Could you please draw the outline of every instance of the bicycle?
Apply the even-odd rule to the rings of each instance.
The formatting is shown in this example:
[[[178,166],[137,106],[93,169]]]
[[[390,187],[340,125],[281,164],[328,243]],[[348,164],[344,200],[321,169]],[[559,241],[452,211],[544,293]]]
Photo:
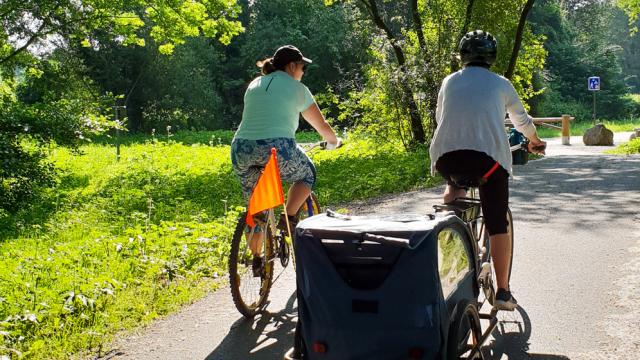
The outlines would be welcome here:
[[[456,321],[450,328],[449,338],[461,339],[461,342],[449,344],[448,354],[456,354],[456,358],[460,358],[465,352],[469,351],[466,359],[475,359],[477,355],[481,358],[479,347],[475,346],[470,349],[467,343],[470,336],[474,344],[483,344],[498,323],[497,316],[498,311],[495,307],[488,313],[480,313],[480,309],[486,301],[493,307],[496,299],[495,272],[491,257],[489,235],[484,225],[484,218],[482,214],[481,205],[477,192],[482,180],[481,178],[471,178],[457,177],[453,175],[452,180],[459,186],[469,188],[469,197],[459,198],[447,204],[433,206],[436,212],[453,211],[464,223],[468,232],[472,239],[472,252],[476,254],[477,284],[485,297],[475,304],[469,303],[461,309]],[[508,278],[510,279],[512,268],[514,236],[512,215],[511,210],[507,207],[507,232],[509,236],[510,246]],[[513,153],[522,149],[528,151],[528,141],[524,141],[519,144],[509,147]],[[480,319],[489,320],[488,329],[483,332],[480,325]],[[544,150],[544,148],[533,148],[533,150]]]
[[[269,293],[273,284],[288,265],[291,258],[292,241],[286,233],[276,227],[280,211],[272,208],[253,218],[260,218],[258,222],[264,234],[260,254],[264,260],[255,271],[259,276],[255,276],[252,262],[253,256],[248,244],[256,234],[255,229],[247,226],[246,221],[246,212],[239,217],[233,235],[229,260],[229,277],[232,299],[238,311],[246,317],[251,318],[263,311],[267,304]],[[296,215],[300,219],[316,215],[321,212],[321,207],[316,195],[312,192]],[[309,153],[313,148],[326,148],[326,142],[323,141],[306,145],[305,152]],[[278,276],[274,277],[275,266],[278,261],[282,268]]]

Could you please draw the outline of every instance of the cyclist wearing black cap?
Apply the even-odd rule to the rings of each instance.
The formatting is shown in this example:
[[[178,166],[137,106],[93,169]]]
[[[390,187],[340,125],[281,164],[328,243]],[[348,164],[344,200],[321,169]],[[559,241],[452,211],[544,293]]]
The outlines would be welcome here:
[[[253,80],[249,85],[244,96],[244,106],[242,120],[232,142],[231,149],[231,157],[233,168],[240,179],[244,196],[248,199],[271,153],[271,148],[277,148],[278,162],[281,178],[285,181],[292,183],[287,196],[286,210],[293,227],[296,221],[294,216],[309,195],[316,179],[316,172],[313,163],[297,145],[295,139],[295,133],[298,127],[300,113],[327,142],[327,149],[333,149],[339,146],[340,140],[325,119],[309,89],[301,82],[306,66],[313,61],[303,56],[299,49],[291,45],[279,47],[272,57],[256,63],[262,69],[262,75]],[[260,246],[260,237],[249,245],[256,255]],[[285,222],[281,219],[280,225]]]
[[[437,128],[430,147],[431,169],[442,174],[447,181],[444,197],[445,204],[466,195],[466,189],[457,187],[451,180],[451,174],[465,175],[471,178],[480,178],[496,167],[479,190],[486,227],[490,235],[491,250],[498,286],[495,307],[501,310],[514,310],[518,303],[510,293],[509,276],[511,245],[507,231],[508,187],[508,177],[512,170],[512,160],[509,144],[504,128],[505,111],[517,129],[530,140],[529,148],[542,154],[546,143],[538,138],[535,126],[523,106],[513,86],[509,80],[488,70],[496,60],[497,46],[495,38],[487,32],[477,30],[468,33],[460,40],[459,48],[463,69],[451,74],[444,79],[439,92],[436,113]]]

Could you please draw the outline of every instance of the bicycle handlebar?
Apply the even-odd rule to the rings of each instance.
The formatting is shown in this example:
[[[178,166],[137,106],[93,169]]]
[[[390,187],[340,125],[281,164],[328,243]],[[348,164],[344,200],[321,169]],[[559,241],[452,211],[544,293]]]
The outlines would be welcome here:
[[[510,146],[510,150],[511,152],[516,151],[520,149],[523,149],[530,153],[541,152],[545,152],[543,151],[547,148],[546,147],[545,145],[534,146],[529,149],[529,144],[530,144],[529,140],[525,140],[519,144],[512,146]]]
[[[312,143],[308,143],[300,144],[300,145],[306,153],[318,147],[323,150],[327,150],[327,148],[328,142],[323,140],[324,141],[320,141]],[[336,147],[337,148],[341,147],[344,144],[341,139],[338,139],[338,143]]]

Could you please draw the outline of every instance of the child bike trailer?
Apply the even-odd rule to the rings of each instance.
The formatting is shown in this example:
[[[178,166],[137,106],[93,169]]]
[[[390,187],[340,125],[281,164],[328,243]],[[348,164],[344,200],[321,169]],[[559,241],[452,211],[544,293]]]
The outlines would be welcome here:
[[[461,307],[475,306],[478,293],[475,264],[469,235],[461,220],[450,214],[434,217],[404,214],[380,217],[346,216],[329,212],[303,220],[296,229],[294,241],[298,307],[298,323],[294,348],[287,353],[284,359],[382,359],[441,359],[458,358],[459,346],[466,346],[471,326],[480,326],[477,317],[462,327],[457,323],[453,332],[452,324],[461,322]]]

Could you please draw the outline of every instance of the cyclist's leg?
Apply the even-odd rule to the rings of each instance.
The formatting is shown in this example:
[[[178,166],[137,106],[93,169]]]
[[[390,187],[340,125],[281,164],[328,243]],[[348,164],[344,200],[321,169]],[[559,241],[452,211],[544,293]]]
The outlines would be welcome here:
[[[282,179],[292,184],[287,195],[286,210],[288,216],[295,216],[300,208],[309,196],[316,180],[316,170],[314,165],[310,159],[296,143],[294,139],[283,139],[278,150],[278,161]]]
[[[233,169],[240,181],[244,198],[248,201],[264,167],[269,157],[271,148],[268,143],[262,140],[234,139],[231,146],[231,157]],[[264,238],[264,233],[262,227],[264,223],[255,217],[260,218],[262,214],[253,217],[257,224],[253,231],[255,232],[249,241],[249,247],[253,255],[260,255]],[[252,229],[247,226],[246,231],[250,232]]]
[[[309,196],[311,192],[311,188],[308,184],[303,181],[299,181],[294,183],[290,188],[288,192],[287,200],[286,209],[288,215],[295,215],[306,200]]]
[[[502,301],[498,298],[499,307],[506,310],[512,310],[517,304],[515,300],[510,293],[509,275],[511,266],[512,254],[512,246],[511,237],[508,231],[507,215],[508,207],[508,172],[501,168],[493,174],[487,183],[480,187],[480,194],[484,219],[488,231],[490,236],[490,250],[496,275],[496,280],[499,296],[503,293],[505,297]]]
[[[491,251],[491,256],[492,256],[497,279],[496,280],[498,288],[501,288],[506,290],[510,290],[509,283],[509,269],[511,260],[510,256],[511,252],[511,240],[508,233],[490,235]]]
[[[446,186],[443,196],[443,204],[447,204],[453,201],[458,198],[466,197],[467,193],[467,189],[463,188],[460,188],[449,182]]]

